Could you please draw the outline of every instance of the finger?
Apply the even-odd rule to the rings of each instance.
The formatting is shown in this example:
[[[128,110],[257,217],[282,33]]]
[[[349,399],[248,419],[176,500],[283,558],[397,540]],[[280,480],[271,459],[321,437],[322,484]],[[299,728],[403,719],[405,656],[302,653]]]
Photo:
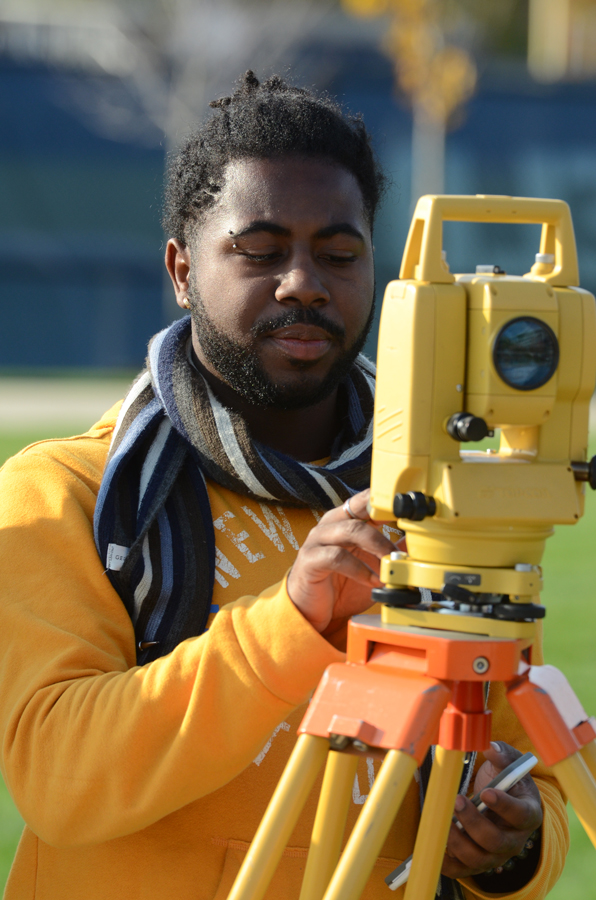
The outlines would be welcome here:
[[[380,571],[381,559],[377,556],[370,553],[360,548],[353,548],[350,552],[361,560],[370,568],[378,574]]]
[[[405,534],[404,534],[397,537],[395,541],[395,545],[398,550],[402,552],[407,552],[407,547],[406,538]]]
[[[349,498],[349,503],[343,505],[344,511],[347,505],[352,515],[365,521],[374,522],[375,525],[390,524],[395,524],[395,517],[389,515],[389,518],[381,520],[376,519],[372,520],[369,512],[370,488]]]
[[[377,573],[360,558],[352,553],[347,549],[335,544],[327,546],[319,545],[310,549],[306,555],[305,564],[300,568],[296,565],[292,568],[293,581],[302,580],[315,584],[327,578],[331,575],[340,575],[366,585],[379,586],[381,583]]]
[[[468,799],[461,797],[456,805],[456,816],[463,826],[464,832],[453,826],[449,837],[448,848],[452,854],[463,862],[470,865],[478,865],[485,860],[486,855],[497,856],[503,855],[507,858],[522,847],[526,837],[526,832],[520,833],[507,827],[503,827],[478,811],[476,807]],[[460,811],[457,807],[462,801],[465,803]]]
[[[501,769],[489,760],[484,761],[476,773],[474,784],[474,793],[478,793],[482,790],[487,787],[490,782],[500,773]]]
[[[452,825],[449,835],[446,853],[442,870],[445,875],[454,878],[460,878],[488,870],[505,861],[508,857],[504,854],[497,854],[486,850],[477,844],[467,835]]]
[[[494,788],[484,790],[481,794],[481,799],[492,812],[511,828],[524,833],[539,827],[542,821],[542,809],[540,800],[520,782],[515,787],[520,791],[516,796]]]
[[[474,788],[476,793],[480,793],[488,784],[492,780],[509,765],[519,759],[523,755],[520,751],[502,741],[491,743],[490,748],[483,752],[486,760],[479,769],[476,775]],[[510,789],[511,795],[520,797],[530,794],[539,799],[539,793],[530,775],[526,775]]]
[[[304,546],[308,544],[319,545],[335,545],[354,550],[359,549],[369,553],[379,559],[395,550],[394,544],[384,535],[369,524],[359,519],[345,519],[341,521],[321,522],[319,526],[311,532]]]
[[[353,516],[369,522],[370,518],[368,510],[368,504],[370,497],[370,488],[356,494],[349,498],[349,508]]]
[[[503,741],[491,741],[489,748],[482,753],[489,762],[490,762],[500,771],[522,756],[523,755],[520,751]]]
[[[446,856],[444,858],[441,870],[441,874],[451,879],[465,879],[497,867],[489,862],[484,868],[478,867],[474,868],[466,865],[459,860]]]
[[[485,873],[502,865],[507,861],[505,859],[491,860],[489,857],[489,861],[476,866],[468,866],[459,860],[445,856],[442,867],[441,873],[447,877],[453,879],[463,879]]]
[[[358,493],[349,498],[349,508],[353,516],[369,523],[370,519],[367,508],[370,495],[370,488]],[[321,523],[336,521],[344,521],[351,518],[345,507],[345,502],[326,512],[321,519]]]
[[[503,792],[498,792],[507,800],[512,800],[511,806],[518,806],[509,818],[518,823],[517,826],[506,821],[499,815],[496,820],[480,813],[469,800],[465,800],[464,809],[455,812],[465,831],[465,835],[457,828],[450,837],[449,849],[455,856],[467,865],[476,866],[485,863],[484,853],[492,854],[492,866],[521,852],[528,837],[542,823],[542,810],[540,804],[533,799],[521,801],[509,797]]]

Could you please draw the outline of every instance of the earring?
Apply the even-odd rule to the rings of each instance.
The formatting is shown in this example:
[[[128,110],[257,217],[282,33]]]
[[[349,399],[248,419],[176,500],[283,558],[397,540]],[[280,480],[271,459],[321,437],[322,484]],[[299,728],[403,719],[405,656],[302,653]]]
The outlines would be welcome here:
[[[184,308],[189,309],[190,307],[190,303],[188,298],[184,297],[181,301],[181,304]]]

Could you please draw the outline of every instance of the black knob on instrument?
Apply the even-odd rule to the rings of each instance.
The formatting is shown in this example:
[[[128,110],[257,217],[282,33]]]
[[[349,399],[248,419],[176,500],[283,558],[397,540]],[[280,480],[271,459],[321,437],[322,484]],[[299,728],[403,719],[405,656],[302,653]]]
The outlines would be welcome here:
[[[465,412],[460,412],[451,416],[447,424],[447,431],[450,436],[456,440],[461,442],[478,441],[482,440],[489,435],[490,430],[486,422],[481,418]]]
[[[393,511],[396,518],[409,519],[415,521],[420,521],[429,516],[434,516],[436,512],[436,503],[433,497],[427,497],[421,492],[412,492],[414,491],[403,494],[399,493],[395,495],[393,507]]]
[[[576,481],[588,482],[590,486],[593,490],[596,490],[596,455],[589,461],[571,462],[571,466]]]

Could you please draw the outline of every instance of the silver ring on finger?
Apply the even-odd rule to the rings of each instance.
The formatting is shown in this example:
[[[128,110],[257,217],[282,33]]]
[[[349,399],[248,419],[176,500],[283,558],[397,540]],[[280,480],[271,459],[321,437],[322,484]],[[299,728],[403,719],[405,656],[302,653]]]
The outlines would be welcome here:
[[[350,504],[350,497],[343,503],[343,509],[350,519],[357,519],[360,518],[356,516],[351,509]]]

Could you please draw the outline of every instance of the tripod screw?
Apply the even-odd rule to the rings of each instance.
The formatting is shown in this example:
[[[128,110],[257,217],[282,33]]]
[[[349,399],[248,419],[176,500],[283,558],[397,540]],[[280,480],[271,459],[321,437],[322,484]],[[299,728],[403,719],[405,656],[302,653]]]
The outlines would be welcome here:
[[[472,664],[472,668],[476,674],[481,675],[485,674],[488,670],[490,666],[490,661],[486,658],[481,656],[475,659]]]
[[[350,742],[350,738],[344,735],[332,733],[329,736],[330,749],[338,751],[344,750],[348,746]]]
[[[421,596],[420,591],[416,589],[384,587],[382,588],[373,588],[372,593],[371,591],[373,603],[382,603],[388,606],[397,608],[418,605],[421,601]]]
[[[395,495],[393,506],[393,512],[396,518],[409,519],[415,521],[420,521],[429,516],[434,516],[436,512],[436,502],[433,497],[427,497],[422,492],[412,491],[404,494],[400,493]]]
[[[538,604],[517,602],[511,603],[502,602],[495,605],[493,609],[494,617],[498,619],[512,621],[534,620],[544,618],[546,611],[545,607]]]
[[[459,585],[447,582],[449,583],[444,584],[441,591],[445,598],[461,603],[471,605],[478,603],[478,599],[475,593]]]

